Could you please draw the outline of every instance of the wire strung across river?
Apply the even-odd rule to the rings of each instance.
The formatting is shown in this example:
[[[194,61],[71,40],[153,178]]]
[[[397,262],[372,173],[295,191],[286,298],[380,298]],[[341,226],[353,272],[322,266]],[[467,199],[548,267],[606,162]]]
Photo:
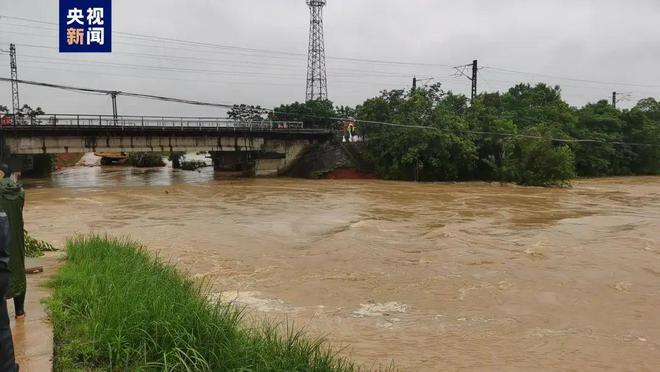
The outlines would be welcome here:
[[[386,122],[354,119],[338,117],[333,117],[284,112],[274,109],[262,108],[265,112],[288,115],[294,115],[311,118],[326,120],[346,121],[351,120],[358,123],[375,125],[413,129],[431,130],[449,133],[458,132],[469,134],[488,136],[495,136],[507,138],[521,138],[543,140],[561,143],[593,143],[629,146],[660,147],[660,144],[614,141],[609,141],[593,139],[560,138],[512,133],[504,133],[461,129],[453,130],[445,130],[432,126],[410,125]],[[216,103],[147,94],[89,88],[85,88],[56,84],[23,80],[16,80],[18,83],[49,88],[80,92],[94,94],[100,93],[104,94],[154,100],[192,105],[225,108],[232,109],[238,105],[222,103]],[[0,77],[0,81],[7,82],[11,82],[12,78]]]

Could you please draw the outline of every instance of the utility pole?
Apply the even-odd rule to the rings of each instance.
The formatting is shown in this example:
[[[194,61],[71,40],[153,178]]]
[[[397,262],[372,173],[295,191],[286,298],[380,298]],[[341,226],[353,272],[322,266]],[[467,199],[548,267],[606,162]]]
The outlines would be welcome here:
[[[473,60],[472,64],[463,65],[454,67],[456,71],[454,75],[456,77],[464,76],[471,81],[471,103],[473,104],[477,96],[478,90],[478,70],[479,72],[478,64],[478,60]],[[472,69],[472,73],[468,75],[467,71],[468,67]]]
[[[417,87],[417,80],[416,76],[412,78],[414,79],[413,80],[412,91],[415,92]]]
[[[111,92],[110,94],[112,99],[113,117],[114,124],[117,125],[118,118],[117,107],[116,99],[118,94],[118,92]]]
[[[614,91],[612,94],[612,107],[617,108],[619,102],[627,101],[631,99],[632,95],[632,92],[620,92]]]
[[[305,0],[310,9],[310,21],[309,40],[308,61],[307,78],[306,101],[320,100],[324,100],[328,99],[327,87],[326,64],[326,60],[324,44],[323,13],[322,12],[323,8],[326,4],[326,0]]]
[[[14,44],[10,44],[10,60],[11,78],[12,94],[13,116],[13,121],[15,125],[17,116],[20,111],[19,95],[18,86],[17,64],[16,59],[16,49]]]
[[[478,60],[474,60],[472,66],[472,79],[471,77],[472,84],[471,99],[471,103],[473,104],[476,98],[477,94],[477,89],[478,69]]]

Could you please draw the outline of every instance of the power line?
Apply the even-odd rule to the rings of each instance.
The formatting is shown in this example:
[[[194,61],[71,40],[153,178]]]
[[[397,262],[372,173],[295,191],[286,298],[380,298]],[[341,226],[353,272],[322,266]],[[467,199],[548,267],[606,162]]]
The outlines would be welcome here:
[[[231,49],[270,54],[279,54],[295,56],[306,56],[306,54],[302,53],[254,48],[242,47],[230,45],[195,41],[150,35],[117,31],[113,31],[113,35],[121,35],[125,37],[136,39],[164,41],[184,44],[224,49]],[[37,20],[24,17],[17,17],[0,14],[0,20],[4,18],[16,20],[33,23],[45,24],[57,27],[58,23]]]
[[[496,136],[508,138],[519,138],[545,140],[561,143],[593,143],[619,145],[640,146],[660,147],[660,144],[654,144],[618,141],[608,141],[593,139],[571,139],[542,136],[529,135],[513,133],[506,133],[468,130],[462,129],[456,129],[457,132],[468,134],[483,135]],[[366,124],[372,124],[392,127],[411,128],[415,129],[432,130],[443,132],[450,132],[446,129],[430,126],[409,125],[376,121],[360,120],[355,121]]]
[[[269,86],[296,87],[301,85],[297,83],[282,83],[258,81],[248,81],[244,78],[237,80],[224,80],[220,81],[207,79],[203,80],[187,78],[176,78],[169,76],[154,76],[114,73],[84,70],[73,70],[57,68],[39,67],[29,65],[32,63],[42,64],[48,62],[38,62],[28,61],[22,63],[23,70],[53,71],[70,73],[80,77],[81,72],[95,75],[122,77],[133,79],[142,79],[151,80],[184,82],[188,83],[192,82],[209,84],[217,86],[236,85]],[[352,80],[340,80],[336,79],[334,83],[338,86],[343,86],[347,85],[354,86],[382,86],[383,82],[359,82]]]
[[[280,64],[276,64],[265,62],[256,62],[246,61],[192,57],[158,55],[154,54],[144,53],[116,52],[112,54],[145,57],[150,59],[170,61],[175,60],[184,60],[202,64],[224,65],[258,69],[263,70],[264,65],[270,68],[276,67],[300,69],[300,65]],[[331,73],[332,76],[343,76],[356,78],[369,77],[409,77],[411,73],[398,73],[391,71],[370,70],[341,68],[334,68],[339,73]],[[15,45],[31,48],[57,50],[57,48],[43,45],[20,43]],[[75,61],[75,63],[104,63],[95,61]],[[36,58],[46,58],[46,57],[30,55],[25,56]],[[341,73],[354,73],[359,73],[354,75],[341,75]],[[64,60],[68,61],[71,59],[65,59],[59,58],[59,60]],[[48,57],[50,60],[54,57]],[[428,76],[422,74],[419,76]]]
[[[17,80],[18,83],[58,89],[90,93],[104,93],[104,94],[163,101],[168,102],[202,106],[217,107],[228,109],[233,109],[236,105],[224,103],[215,103],[193,100],[138,93],[97,89],[75,87],[71,86],[47,83],[22,80]],[[505,133],[460,129],[454,131],[467,134],[495,136],[507,138],[519,138],[544,140],[561,143],[591,143],[634,146],[660,147],[660,145],[656,144],[616,141],[607,141],[595,139],[571,139],[542,136],[529,135],[514,133]],[[410,125],[378,121],[360,120],[354,120],[359,123],[413,129],[431,130],[454,134],[447,129],[430,126]],[[277,114],[292,115],[328,120],[337,120],[342,121],[351,119],[346,118],[321,116],[286,112],[279,111],[275,109],[263,108],[264,111]],[[11,82],[11,78],[0,77],[0,81]]]
[[[43,56],[33,55],[21,55],[22,58],[29,58],[31,62],[35,63],[71,65],[108,66],[112,68],[125,68],[146,70],[153,71],[161,71],[182,72],[208,74],[230,74],[228,75],[242,74],[250,76],[261,76],[282,79],[298,79],[300,75],[292,74],[287,74],[271,72],[253,71],[222,70],[204,69],[177,67],[170,67],[112,62],[88,61],[72,61],[66,58],[53,58],[49,57],[47,62]],[[347,73],[338,73],[332,75],[337,77],[360,78],[372,77],[385,78],[399,78],[408,77],[408,75],[402,74],[380,74],[376,73],[372,74],[366,73],[355,74]]]
[[[293,58],[289,56],[275,55],[269,55],[261,56],[249,53],[229,50],[215,50],[217,49],[204,50],[187,48],[176,46],[176,47],[153,44],[149,44],[123,41],[113,41],[113,44],[133,46],[140,47],[140,49],[149,48],[171,50],[190,52],[197,53],[214,54],[225,53],[229,52],[238,56],[244,56],[249,58],[272,59],[295,61],[300,61],[303,59],[297,58]],[[22,32],[6,31],[2,31],[2,34],[15,34],[23,36],[52,39],[46,35]]]
[[[159,60],[189,60],[195,63],[205,63],[201,61],[209,61],[215,64],[219,62],[240,63],[242,67],[252,68],[249,64],[260,65],[265,64],[272,68],[276,66],[284,68],[299,68],[299,66],[285,64],[263,63],[248,61],[224,60],[217,60],[206,58],[156,55],[145,53],[137,53],[117,52],[113,54],[121,54],[139,56]],[[655,85],[650,85],[608,82],[575,78],[531,72],[519,71],[491,66],[488,68],[495,72],[499,72],[543,76],[564,80],[581,82],[589,84],[616,85],[622,85],[639,86],[649,88],[655,88]],[[379,77],[385,77],[377,74],[381,74],[393,77],[401,77],[419,74],[411,72],[399,75],[395,73],[386,71],[368,71],[356,69],[346,69],[334,68],[335,71],[340,70],[348,72],[363,72],[372,73],[368,76]],[[136,45],[157,48],[184,50],[206,53],[216,53],[212,50],[208,50],[202,51],[177,47],[177,48],[168,47],[160,45],[155,45],[136,43],[124,43],[128,45]],[[346,61],[378,63],[378,62],[399,63],[405,66],[411,62],[381,61],[383,60],[365,59],[342,58],[341,60]],[[441,66],[450,67],[449,65],[416,63],[412,65],[421,66],[427,66],[436,68]],[[26,18],[1,16],[0,18],[9,18],[27,21],[33,21]],[[365,73],[356,76],[342,75],[346,77],[359,78],[366,77]],[[148,40],[146,35],[140,35],[139,40]],[[261,58],[276,58],[281,59],[281,56],[258,57]],[[34,22],[50,25],[55,23],[35,21]],[[44,48],[48,49],[50,47],[32,45],[31,46]],[[246,54],[251,58],[257,58],[254,55]],[[571,87],[570,85],[562,84],[563,87]],[[44,35],[33,35],[39,37],[44,37]],[[129,38],[135,39],[136,35]],[[331,74],[335,77],[340,75]],[[585,87],[592,88],[592,87],[585,85]],[[26,33],[17,33],[23,35]],[[648,93],[652,95],[656,93]],[[264,52],[267,50],[260,50]]]
[[[84,88],[66,85],[40,82],[25,80],[17,80],[18,83],[29,85],[84,93],[93,94],[102,94],[109,95],[114,94],[120,96],[156,100],[167,102],[178,103],[201,106],[217,107],[230,109],[234,107],[234,104],[218,103],[211,103],[202,101],[177,98],[155,95],[129,92],[114,90],[88,88]],[[0,81],[10,81],[12,79],[0,77]],[[274,109],[264,109],[270,112],[276,112]],[[297,115],[293,113],[282,113],[284,114]],[[341,118],[333,118],[339,120],[344,120]],[[323,118],[326,119],[334,119],[332,118]]]
[[[120,95],[128,97],[140,98],[156,100],[193,105],[227,108],[232,108],[234,105],[219,103],[212,103],[200,101],[176,98],[154,95],[128,92],[109,90],[77,87],[65,85],[31,81],[23,80],[16,80],[18,83],[37,86],[72,91],[91,93],[103,93],[109,95]],[[10,81],[13,79],[0,77],[0,81]]]
[[[612,93],[612,106],[617,109],[617,104],[620,102],[629,100],[632,96],[632,92],[618,92],[616,91]]]
[[[181,44],[194,46],[246,52],[278,55],[280,56],[271,56],[268,58],[280,58],[285,55],[290,57],[292,56],[305,57],[304,53],[254,48],[239,47],[237,46],[186,40],[133,33],[121,32],[113,32],[124,37],[146,41],[152,40],[174,42]],[[646,88],[660,88],[660,85],[649,84],[629,83],[584,79],[566,76],[556,75],[538,72],[524,71],[493,66],[487,66],[483,68],[506,73],[547,77],[556,79],[594,84],[637,87]],[[327,56],[326,58],[332,60],[363,63],[416,66],[454,68],[453,65],[389,60],[337,57]],[[11,16],[0,14],[0,22],[3,18],[26,22],[42,24],[52,26],[57,26],[56,23],[38,20],[22,17]],[[157,48],[174,49],[181,49],[177,48],[153,45],[135,44]]]
[[[594,84],[626,86],[648,88],[660,88],[660,85],[652,85],[632,83],[611,82],[607,81],[602,81],[561,76],[542,73],[534,72],[528,72],[509,69],[497,67],[490,66],[486,66],[483,68],[487,69],[509,73],[531,75],[536,76],[540,76],[557,79],[571,81],[581,82]]]
[[[506,92],[513,86],[508,84],[519,84],[519,81],[512,81],[492,79],[488,79],[480,78],[480,86],[488,88],[495,92]],[[561,95],[563,97],[576,97],[585,98],[588,100],[593,100],[596,95],[592,94],[566,92],[562,90]],[[604,95],[598,100],[608,100],[606,90],[600,93]],[[591,87],[569,86],[567,87],[572,87],[577,89],[584,88],[589,88]],[[562,84],[561,87],[563,88],[567,86]],[[494,84],[496,83],[503,83],[501,84]]]
[[[29,60],[23,64],[32,63],[41,64],[80,65],[82,66],[87,65],[93,66],[98,65],[107,65],[119,69],[140,69],[148,71],[165,71],[188,72],[202,74],[215,74],[232,75],[238,73],[248,74],[244,79],[252,77],[257,78],[257,76],[249,76],[253,71],[226,71],[194,69],[185,69],[169,67],[142,65],[113,63],[94,61],[75,61],[71,62],[67,59],[56,58],[62,62],[42,61],[45,57],[34,55],[23,55]],[[355,85],[367,85],[371,86],[380,85],[383,78],[407,77],[406,73],[400,75],[394,74],[383,76],[376,74],[362,74],[358,75],[344,74],[337,74],[333,76],[352,78],[349,81],[335,80],[340,85],[350,84]],[[257,72],[255,75],[287,80],[297,80],[297,76],[274,73],[267,73]],[[379,83],[370,83],[356,82],[354,78],[364,78],[369,76],[380,77]],[[130,77],[145,78],[145,76],[110,74],[103,72],[88,72],[91,73],[112,76],[123,76]],[[151,79],[184,81],[186,80],[159,76]],[[261,82],[259,83],[250,85],[286,85]],[[573,94],[573,96],[588,97],[592,96],[583,94],[579,95]],[[491,79],[491,81],[510,82],[509,80],[495,80]],[[29,44],[27,45],[38,47],[44,47],[46,46]],[[35,61],[30,60],[30,58],[38,59]],[[242,82],[239,83],[243,85],[249,85]],[[62,68],[60,71],[69,71]],[[571,94],[563,94],[571,97]],[[287,86],[294,86],[293,83]]]
[[[294,75],[288,75],[276,73],[249,71],[216,70],[172,67],[165,67],[148,65],[130,64],[110,62],[84,61],[69,61],[65,59],[53,59],[56,61],[51,61],[43,60],[43,57],[30,55],[21,55],[22,58],[30,58],[31,63],[51,65],[86,66],[106,66],[112,68],[138,70],[168,72],[179,72],[186,73],[207,74],[230,75],[242,74],[251,75],[257,77],[266,77],[280,79],[297,79],[298,77]]]
[[[478,60],[475,59],[471,64],[468,64],[454,67],[455,71],[456,69],[455,77],[459,77],[461,76],[465,77],[471,81],[471,103],[473,104],[477,96],[478,92],[478,73],[479,69],[478,64]],[[469,68],[471,68],[471,74],[468,75],[466,71]]]
[[[156,60],[175,61],[179,60],[184,61],[188,61],[201,64],[217,65],[227,63],[228,66],[236,66],[262,69],[265,64],[268,68],[281,67],[294,69],[298,69],[303,65],[281,64],[275,64],[268,62],[256,62],[241,60],[232,60],[208,58],[192,57],[164,55],[145,53],[119,52],[113,52],[113,54],[122,55],[142,57]],[[389,71],[353,69],[339,68],[334,68],[333,71],[348,72],[352,72],[383,75],[397,77],[408,77],[410,74],[396,73]],[[18,46],[30,48],[56,50],[59,48],[43,45],[19,43],[14,44]],[[245,65],[255,65],[254,67]]]
[[[147,41],[150,40],[174,42],[182,44],[224,49],[282,55],[306,57],[307,55],[303,53],[255,48],[250,48],[219,44],[215,43],[200,42],[187,40],[124,32],[114,32],[114,33],[125,37]],[[493,66],[486,66],[486,68],[496,71],[509,73],[540,76],[564,80],[596,84],[640,87],[647,88],[660,88],[660,85],[655,85],[632,83],[627,83],[585,79],[550,74],[538,72],[523,71]],[[370,59],[339,57],[328,56],[325,58],[334,60],[367,63],[435,67],[454,68],[455,66],[446,64],[428,63],[374,59]],[[0,14],[0,21],[4,18],[26,22],[57,26],[56,23],[38,20],[22,17],[11,16]],[[155,47],[161,47],[163,46],[152,46]],[[170,47],[164,47],[174,49]]]
[[[213,48],[251,52],[256,53],[306,57],[308,55],[304,53],[265,49],[241,47],[232,45],[204,42],[193,41],[180,39],[141,34],[113,31],[113,34],[122,35],[126,37],[147,41],[150,40],[173,42],[182,44]],[[327,59],[356,62],[401,65],[437,67],[443,67],[452,68],[452,65],[429,63],[420,63],[416,62],[376,59],[370,59],[354,58],[331,56],[326,56]],[[0,13],[0,21],[4,18],[23,21],[57,26],[57,23],[35,20],[30,18],[9,16]]]

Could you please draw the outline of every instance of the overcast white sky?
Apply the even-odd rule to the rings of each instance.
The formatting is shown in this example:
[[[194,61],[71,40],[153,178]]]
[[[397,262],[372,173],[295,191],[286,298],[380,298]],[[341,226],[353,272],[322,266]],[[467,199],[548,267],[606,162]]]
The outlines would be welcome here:
[[[443,83],[445,88],[468,94],[470,81],[452,76],[451,66],[469,63],[478,58],[481,66],[603,82],[599,84],[547,76],[505,72],[487,68],[480,72],[480,91],[505,90],[516,82],[544,82],[562,85],[565,99],[575,105],[610,97],[613,90],[630,93],[633,100],[649,96],[660,97],[660,0],[329,0],[324,12],[326,49],[328,74],[329,97],[337,104],[356,105],[386,89],[409,87],[413,75],[432,78]],[[309,19],[309,12],[304,0],[113,0],[113,54],[58,54],[58,0],[0,0],[0,15],[25,18],[46,24],[0,17],[0,49],[7,49],[10,42],[17,43],[20,79],[169,96],[216,102],[257,104],[268,107],[304,99]],[[43,107],[48,113],[111,113],[110,97],[86,95],[21,85],[21,102]],[[119,114],[192,115],[224,115],[224,110],[169,104],[119,97]],[[126,36],[116,32],[133,33],[238,47],[262,49],[288,53],[269,53],[159,41]],[[435,65],[409,65],[345,61],[335,57],[391,61],[401,61]],[[0,104],[11,106],[10,85],[0,82]],[[0,54],[0,76],[9,77],[9,56]],[[633,106],[633,101],[620,103],[625,107]]]

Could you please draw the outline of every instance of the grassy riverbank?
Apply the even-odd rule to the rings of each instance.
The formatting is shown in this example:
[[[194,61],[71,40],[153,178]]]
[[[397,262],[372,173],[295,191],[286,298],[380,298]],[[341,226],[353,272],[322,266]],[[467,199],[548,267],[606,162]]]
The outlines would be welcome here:
[[[156,371],[351,371],[356,369],[351,363],[339,357],[321,341],[307,338],[303,334],[290,330],[283,334],[270,324],[252,328],[241,321],[241,313],[232,306],[210,304],[201,286],[146,252],[137,243],[91,236],[72,239],[67,244],[67,260],[52,282],[54,293],[48,304],[53,322],[55,343],[55,371],[69,371],[73,370]]]

